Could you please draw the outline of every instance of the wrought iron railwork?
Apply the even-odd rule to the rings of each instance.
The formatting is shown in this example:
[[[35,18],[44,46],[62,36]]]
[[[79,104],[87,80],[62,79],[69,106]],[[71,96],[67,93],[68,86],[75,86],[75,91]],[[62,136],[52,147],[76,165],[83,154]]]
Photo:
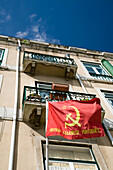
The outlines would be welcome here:
[[[61,64],[69,65],[73,65],[77,66],[74,60],[74,59],[63,57],[54,56],[41,54],[29,52],[24,52],[24,59],[31,59],[40,61],[49,62]]]
[[[45,97],[47,96],[49,97],[49,101],[57,101],[72,100],[89,100],[96,97],[96,95],[92,94],[88,94],[75,92],[71,92],[67,91],[69,92],[59,91],[55,91],[51,89],[47,89],[32,87],[26,86],[24,87],[23,102],[23,108],[24,106],[24,102],[26,101],[37,102],[44,103],[46,102]]]
[[[98,74],[94,73],[90,73],[90,75],[94,77],[94,79],[102,80],[106,81],[110,81],[113,82],[113,77],[108,75]]]

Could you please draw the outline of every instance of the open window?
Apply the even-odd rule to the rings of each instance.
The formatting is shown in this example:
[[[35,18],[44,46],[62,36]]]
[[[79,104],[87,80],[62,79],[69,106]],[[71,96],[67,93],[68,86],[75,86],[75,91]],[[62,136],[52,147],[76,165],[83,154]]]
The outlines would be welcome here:
[[[101,65],[102,64],[88,62],[82,61],[87,70],[91,76],[94,74],[105,75],[109,75],[104,69]]]
[[[113,77],[105,70],[101,64],[97,63],[90,62],[82,61],[83,64],[87,70],[90,75],[91,76],[95,79],[97,80],[112,81],[113,83]]]
[[[53,100],[53,99],[63,101],[64,99],[65,101],[67,97],[66,93],[62,94],[59,94],[58,91],[63,92],[68,92],[69,90],[69,85],[57,84],[53,83],[52,86],[52,90],[56,91],[56,93],[55,94],[51,93],[50,94],[50,99]]]
[[[69,142],[67,145],[59,144],[49,144],[49,170],[99,170],[99,167],[94,156],[91,146],[79,145],[69,146]],[[44,142],[43,144],[43,149],[44,165],[45,167],[46,159],[45,155],[46,146]]]
[[[67,96],[65,92],[68,92],[69,90],[69,85],[63,84],[49,83],[39,82],[35,82],[35,83],[37,90],[38,95],[39,95],[43,98],[45,98],[45,96],[49,96],[51,100],[59,100],[63,101],[61,100],[66,100]]]
[[[35,83],[37,95],[41,98],[41,101],[42,103],[46,101],[45,97],[48,96],[49,96],[50,92],[50,91],[52,88],[52,83],[38,82],[37,80]]]

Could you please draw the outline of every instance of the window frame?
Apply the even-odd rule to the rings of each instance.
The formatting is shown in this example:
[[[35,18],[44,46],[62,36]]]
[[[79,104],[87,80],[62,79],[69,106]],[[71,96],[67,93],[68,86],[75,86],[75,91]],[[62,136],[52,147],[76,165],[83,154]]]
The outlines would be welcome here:
[[[89,67],[84,64],[88,64],[93,66],[88,68],[92,68],[95,73],[95,74],[100,75],[106,76],[110,76],[110,75],[107,70],[105,70],[101,64],[101,63],[90,62],[86,61],[81,61],[86,69],[90,75],[91,77],[92,75],[90,74],[93,74],[89,71],[88,71],[87,67]],[[105,74],[100,74],[99,72],[96,67],[96,66],[100,68],[102,70],[103,70],[104,73],[107,73]]]
[[[35,81],[35,87],[38,88],[44,88],[39,86],[41,85],[39,84],[45,85],[46,89],[50,89],[51,91],[52,87],[52,83],[54,82],[47,82],[39,81]],[[67,84],[69,85],[69,91],[74,92],[72,87],[71,84]],[[56,84],[60,84],[62,83],[58,83]],[[48,87],[51,86],[51,88]]]
[[[0,47],[0,65],[1,67],[2,63],[4,57],[5,51],[6,50]]]
[[[51,90],[52,89],[52,83],[41,82],[39,81],[35,81],[35,84],[36,88],[41,88],[45,89],[43,88]],[[41,85],[44,86],[46,87],[41,87]],[[49,87],[50,85],[51,87]]]
[[[72,167],[73,165],[73,168],[70,170],[74,170],[74,164],[74,163],[81,164],[86,165],[84,164],[89,165],[95,165],[96,169],[96,170],[100,170],[100,169],[94,154],[93,152],[92,145],[83,144],[79,144],[75,143],[77,144],[71,143],[58,142],[54,141],[49,141],[49,144],[52,145],[57,145],[55,146],[61,145],[59,146],[63,145],[62,146],[72,147],[76,146],[75,147],[87,148],[90,149],[91,156],[93,159],[93,161],[80,160],[76,159],[78,160],[67,159],[51,158],[49,158],[50,163],[51,162],[53,161],[55,162],[59,162],[63,163],[64,162],[69,164],[70,162]],[[44,170],[45,170],[45,165],[46,159],[44,155],[44,144],[46,144],[46,141],[41,141],[42,147],[43,162]]]
[[[110,95],[109,93],[111,93],[113,97],[113,92],[109,90],[101,90],[102,93],[105,98],[108,102],[112,109],[113,109],[113,106],[109,100],[109,98],[111,99],[111,97],[108,97],[105,96],[105,93],[108,93]],[[113,98],[112,99],[113,101]]]

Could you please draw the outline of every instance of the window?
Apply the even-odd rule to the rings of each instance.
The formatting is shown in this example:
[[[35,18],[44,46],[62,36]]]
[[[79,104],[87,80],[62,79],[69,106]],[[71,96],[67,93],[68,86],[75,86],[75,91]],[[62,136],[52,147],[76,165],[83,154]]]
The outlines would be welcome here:
[[[82,61],[87,70],[92,77],[93,75],[93,78],[97,80],[112,81],[113,83],[113,77],[110,75],[109,74],[103,67],[102,65],[97,63],[93,63]]]
[[[108,101],[112,108],[113,108],[113,92],[109,91],[105,91],[101,90],[101,91],[104,95],[104,96]]]
[[[52,88],[52,83],[37,82],[36,80],[35,84],[37,88],[50,89]]]
[[[84,67],[85,66],[88,71],[90,75],[96,74],[103,75],[108,75],[108,73],[103,69],[105,68],[102,68],[101,64],[92,63],[88,62],[84,62],[83,60]]]
[[[41,96],[41,102],[46,102],[45,97],[48,96],[49,96],[51,88],[52,88],[52,84],[51,83],[37,82],[38,81],[35,82],[36,90],[39,96]]]
[[[0,50],[0,65],[1,65],[3,58],[5,50],[1,49]]]
[[[43,103],[47,102],[46,101],[46,96],[50,97],[49,98],[49,100],[59,101],[60,100],[66,100],[67,97],[68,99],[67,94],[68,93],[66,93],[69,88],[69,86],[68,85],[60,84],[48,83],[40,82],[36,81],[35,83],[35,87],[31,87],[25,86],[24,89],[24,99],[28,101],[35,101]],[[73,94],[72,94],[73,96],[75,95]]]
[[[58,100],[56,101],[61,100],[66,100],[67,96],[66,92],[70,91],[69,90],[69,85],[63,84],[48,83],[40,82],[35,82],[36,87],[37,89],[38,95],[39,95],[43,98],[43,102],[45,102],[45,96],[51,97],[50,98],[50,100]]]
[[[87,146],[69,146],[69,144],[67,145],[49,144],[49,170],[99,170],[99,168],[97,164],[96,160],[92,151],[91,147]],[[46,164],[45,151],[45,147],[46,147],[44,143],[43,144],[43,151],[44,161]]]

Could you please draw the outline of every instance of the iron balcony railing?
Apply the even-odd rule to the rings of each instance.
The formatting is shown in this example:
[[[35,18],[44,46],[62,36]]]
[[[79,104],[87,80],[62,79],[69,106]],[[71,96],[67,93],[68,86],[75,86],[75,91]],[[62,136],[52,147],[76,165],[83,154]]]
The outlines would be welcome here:
[[[94,73],[90,73],[90,75],[94,77],[94,79],[102,80],[106,81],[110,81],[113,82],[113,77],[109,75],[98,74]]]
[[[25,101],[36,102],[45,103],[46,101],[45,97],[48,96],[50,102],[51,101],[56,101],[71,100],[89,100],[96,97],[97,96],[92,94],[88,94],[75,92],[56,91],[51,89],[47,89],[32,87],[26,86],[24,87],[23,102],[23,108],[24,106]]]
[[[74,59],[63,57],[54,56],[41,54],[29,52],[24,52],[24,59],[32,59],[40,61],[49,62],[61,64],[69,65],[73,65],[77,66],[74,60]]]

